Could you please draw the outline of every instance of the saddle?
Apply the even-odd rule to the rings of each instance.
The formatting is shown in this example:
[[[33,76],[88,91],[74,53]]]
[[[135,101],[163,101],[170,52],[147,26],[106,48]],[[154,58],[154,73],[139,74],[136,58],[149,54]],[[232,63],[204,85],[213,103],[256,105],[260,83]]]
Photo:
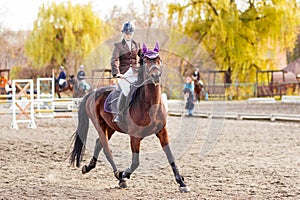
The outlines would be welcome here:
[[[119,96],[121,91],[120,91],[116,89],[115,89],[113,90],[112,90],[106,99],[106,100],[104,104],[104,108],[105,112],[116,114],[118,111],[117,105],[118,99]]]
[[[104,108],[105,112],[111,113],[114,114],[118,113],[118,109],[117,107],[119,95],[120,95],[121,91],[116,89],[112,90],[106,99],[105,103],[104,104]],[[136,89],[131,89],[128,95],[126,103],[126,107],[130,106],[134,98],[133,98],[135,94]]]

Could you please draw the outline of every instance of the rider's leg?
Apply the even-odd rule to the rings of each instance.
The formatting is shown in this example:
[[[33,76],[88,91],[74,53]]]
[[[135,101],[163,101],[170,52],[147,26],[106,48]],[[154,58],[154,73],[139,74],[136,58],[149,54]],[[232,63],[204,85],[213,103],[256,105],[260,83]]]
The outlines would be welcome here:
[[[132,68],[128,68],[130,69],[124,74],[124,78],[127,80],[121,79],[118,82],[119,89],[121,92],[121,94],[119,96],[117,108],[118,108],[118,112],[115,116],[113,120],[113,122],[119,122],[122,120],[122,116],[127,107],[128,103],[127,101],[128,101],[127,97],[130,97],[131,85],[131,83],[134,83],[137,79],[137,74],[133,72],[133,70]]]
[[[113,122],[121,122],[123,116],[122,116],[126,106],[126,103],[127,99],[125,95],[121,92],[119,96],[117,106],[118,112],[115,116],[113,120]]]

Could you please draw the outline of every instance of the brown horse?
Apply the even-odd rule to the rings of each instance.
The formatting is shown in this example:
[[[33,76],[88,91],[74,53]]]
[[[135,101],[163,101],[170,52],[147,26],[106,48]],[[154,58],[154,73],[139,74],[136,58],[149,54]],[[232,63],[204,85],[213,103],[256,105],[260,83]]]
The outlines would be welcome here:
[[[112,122],[113,118],[113,114],[106,112],[104,108],[106,100],[115,87],[109,86],[91,92],[84,97],[79,107],[78,120],[78,125],[74,135],[74,145],[70,160],[71,164],[75,163],[78,168],[84,152],[84,147],[86,143],[89,124],[89,118],[98,132],[99,137],[97,143],[99,152],[103,148],[104,153],[112,168],[115,176],[118,179],[120,188],[127,188],[126,179],[139,167],[139,157],[141,141],[147,136],[154,134],[158,137],[162,148],[165,153],[169,163],[171,165],[176,181],[179,184],[180,192],[189,192],[189,189],[184,182],[183,178],[180,174],[177,167],[169,145],[168,131],[166,127],[167,113],[161,97],[161,77],[162,73],[161,66],[161,61],[158,53],[159,49],[157,42],[154,50],[148,50],[145,44],[143,46],[144,57],[143,58],[143,63],[140,67],[138,74],[138,81],[130,85],[136,88],[134,97],[129,107],[123,115],[123,122],[118,123]],[[119,171],[116,166],[111,150],[108,143],[115,131],[121,132],[129,135],[132,154],[132,162],[130,166],[123,171]],[[97,158],[93,157],[89,165],[82,168],[82,172],[86,173],[96,166]]]
[[[200,84],[199,80],[195,79],[194,80],[194,86],[195,100],[200,102],[200,100],[202,95],[201,91],[202,93],[204,86],[201,84]]]
[[[58,96],[58,98],[61,98],[61,94],[59,93],[64,92],[70,91],[72,94],[73,95],[74,79],[74,75],[70,75],[68,81],[67,79],[65,87],[62,88],[61,89],[57,80],[55,80],[55,92]]]

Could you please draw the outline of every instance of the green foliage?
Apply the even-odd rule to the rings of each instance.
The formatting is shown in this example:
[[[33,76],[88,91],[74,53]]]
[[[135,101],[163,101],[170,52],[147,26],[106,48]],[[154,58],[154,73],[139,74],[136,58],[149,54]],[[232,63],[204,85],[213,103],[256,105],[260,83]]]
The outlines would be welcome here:
[[[44,66],[49,64],[53,66],[64,65],[71,71],[75,72],[80,64],[83,64],[84,60],[94,48],[106,38],[110,32],[110,28],[96,16],[92,10],[91,4],[83,5],[77,5],[73,6],[70,1],[66,4],[63,3],[59,4],[53,3],[48,7],[44,5],[40,8],[37,18],[34,23],[34,27],[29,39],[26,44],[25,51],[31,63],[34,68]]]
[[[258,70],[265,70],[276,69],[279,67],[277,57],[278,55],[294,48],[296,39],[298,33],[297,28],[300,24],[300,13],[295,0],[257,1],[249,1],[245,10],[239,10],[234,0],[217,0],[197,1],[193,0],[184,5],[174,4],[169,4],[169,23],[171,27],[186,34],[194,39],[204,47],[216,64],[217,68],[222,70],[226,70],[230,67],[232,72],[231,77],[233,81],[246,82],[255,82],[255,70],[251,69],[255,65]],[[190,50],[190,55],[194,52]]]

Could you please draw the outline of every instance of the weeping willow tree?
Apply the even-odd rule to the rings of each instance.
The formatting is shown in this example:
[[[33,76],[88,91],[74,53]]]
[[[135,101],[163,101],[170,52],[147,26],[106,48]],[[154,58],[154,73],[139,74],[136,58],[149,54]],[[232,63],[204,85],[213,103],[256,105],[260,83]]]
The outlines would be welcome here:
[[[221,70],[231,70],[231,77],[233,81],[248,82],[255,82],[255,72],[257,69],[262,70],[277,69],[279,64],[277,59],[278,55],[282,54],[294,48],[298,33],[297,29],[300,23],[299,9],[296,0],[248,0],[245,4],[243,9],[238,7],[235,0],[192,0],[183,5],[177,4],[169,4],[169,24],[172,28],[182,32],[191,37],[201,45],[209,54],[216,64],[217,68]]]
[[[33,67],[42,67],[46,65],[53,65],[51,66],[64,65],[71,71],[76,71],[79,65],[83,63],[84,60],[94,48],[106,38],[110,32],[108,26],[97,17],[92,10],[91,4],[83,5],[77,5],[73,6],[70,1],[66,4],[62,3],[59,4],[53,3],[49,6],[43,5],[40,9],[37,18],[34,23],[34,27],[28,40],[25,47],[25,51]]]

